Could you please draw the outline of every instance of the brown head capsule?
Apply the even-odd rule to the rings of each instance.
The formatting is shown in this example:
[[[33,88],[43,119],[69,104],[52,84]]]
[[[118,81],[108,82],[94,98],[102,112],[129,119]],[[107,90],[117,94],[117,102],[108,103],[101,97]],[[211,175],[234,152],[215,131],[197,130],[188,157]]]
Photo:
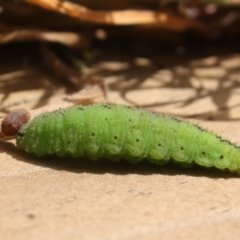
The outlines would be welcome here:
[[[9,113],[3,120],[1,125],[1,129],[2,133],[6,136],[11,136],[16,135],[21,126],[25,124],[30,120],[30,113],[23,109],[18,109]]]

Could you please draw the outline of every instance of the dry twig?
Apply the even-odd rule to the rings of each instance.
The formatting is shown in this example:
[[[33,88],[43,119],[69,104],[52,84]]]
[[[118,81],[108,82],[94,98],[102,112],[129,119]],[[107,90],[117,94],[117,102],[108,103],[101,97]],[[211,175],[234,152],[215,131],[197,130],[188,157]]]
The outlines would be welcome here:
[[[118,25],[145,25],[152,26],[169,29],[177,31],[182,31],[191,28],[197,29],[202,32],[206,32],[206,28],[200,23],[196,21],[183,18],[175,15],[171,15],[163,12],[147,10],[133,10],[113,11],[91,10],[78,4],[73,3],[68,1],[52,0],[24,0],[25,2],[36,5],[40,7],[67,15],[79,20],[97,24]]]

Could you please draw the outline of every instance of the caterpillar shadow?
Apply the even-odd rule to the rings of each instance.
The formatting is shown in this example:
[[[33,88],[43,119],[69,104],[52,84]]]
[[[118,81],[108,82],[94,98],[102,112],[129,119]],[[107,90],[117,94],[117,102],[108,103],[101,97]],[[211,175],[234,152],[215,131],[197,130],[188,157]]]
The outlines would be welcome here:
[[[81,174],[82,173],[88,173],[101,174],[110,173],[118,175],[125,175],[132,174],[147,175],[158,174],[172,176],[178,175],[182,175],[198,177],[206,177],[214,179],[222,178],[226,179],[231,178],[236,178],[240,177],[236,174],[231,173],[227,171],[223,171],[212,168],[206,168],[196,165],[190,168],[184,168],[178,165],[171,162],[163,166],[154,165],[146,161],[145,160],[141,162],[136,164],[132,164],[125,161],[116,162],[112,162],[103,158],[101,161],[90,161],[89,159],[79,158],[61,158],[54,156],[43,157],[39,158],[34,155],[23,152],[19,149],[12,143],[8,142],[1,142],[0,147],[0,154],[5,152],[17,161],[22,161],[31,164],[44,167],[49,168],[60,171],[64,170],[67,171]]]

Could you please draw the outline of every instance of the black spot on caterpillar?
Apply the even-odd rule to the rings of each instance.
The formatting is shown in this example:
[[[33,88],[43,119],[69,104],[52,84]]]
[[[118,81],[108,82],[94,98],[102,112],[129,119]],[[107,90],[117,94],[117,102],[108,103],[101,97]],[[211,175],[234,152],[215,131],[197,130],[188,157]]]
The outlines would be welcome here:
[[[214,167],[220,169],[227,169],[231,171],[240,173],[240,148],[216,135],[209,131],[203,129],[198,126],[185,121],[180,120],[168,115],[152,113],[153,112],[122,106],[112,106],[96,104],[89,106],[76,106],[62,110],[62,109],[48,113],[43,113],[30,122],[22,126],[17,135],[17,146],[29,153],[33,153],[38,156],[51,155],[55,155],[63,157],[86,157],[95,160],[106,157],[113,161],[117,161],[123,158],[132,163],[136,163],[146,159],[150,162],[160,165],[164,164],[171,160],[184,166],[189,165],[196,164],[207,167]]]

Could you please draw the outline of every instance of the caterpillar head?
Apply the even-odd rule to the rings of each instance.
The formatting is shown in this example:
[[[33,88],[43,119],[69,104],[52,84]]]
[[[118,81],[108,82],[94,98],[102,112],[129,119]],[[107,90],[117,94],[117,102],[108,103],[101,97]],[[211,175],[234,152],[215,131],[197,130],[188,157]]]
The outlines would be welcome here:
[[[30,113],[23,109],[18,109],[9,113],[3,120],[1,125],[1,129],[2,133],[6,136],[12,136],[16,135],[20,128],[30,120]]]

